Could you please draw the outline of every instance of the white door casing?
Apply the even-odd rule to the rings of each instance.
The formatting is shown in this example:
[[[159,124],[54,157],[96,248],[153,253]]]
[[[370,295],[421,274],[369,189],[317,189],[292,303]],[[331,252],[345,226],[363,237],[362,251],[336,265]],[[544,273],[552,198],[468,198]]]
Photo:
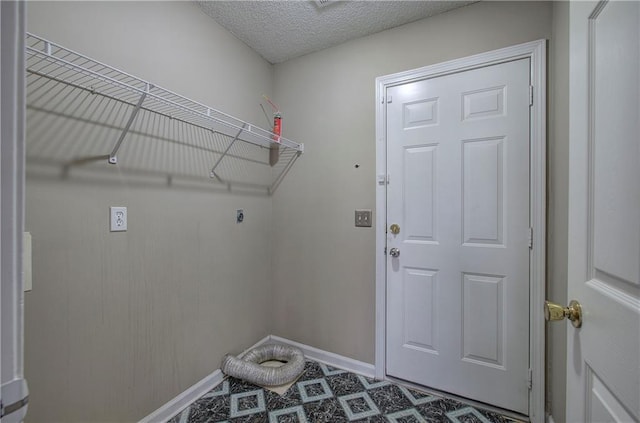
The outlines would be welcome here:
[[[0,274],[1,279],[0,294],[0,358],[1,403],[0,420],[4,423],[21,422],[26,414],[28,393],[27,385],[23,375],[23,301],[22,278],[23,202],[24,184],[24,129],[25,103],[24,99],[25,85],[24,52],[25,3],[20,1],[14,2],[0,2],[0,170]]]
[[[570,7],[570,150],[568,298],[582,303],[583,323],[579,330],[569,326],[567,350],[567,422],[640,422],[640,2],[571,2]]]
[[[377,204],[376,377],[397,376],[433,387],[472,397],[529,415],[533,421],[544,421],[544,338],[541,306],[544,296],[544,196],[545,172],[544,41],[538,41],[389,76],[378,78],[377,149],[378,189]],[[524,129],[524,145],[520,150],[512,148],[508,139],[489,130],[496,115],[512,111],[517,97],[525,107],[515,130]],[[446,111],[453,114],[452,122],[474,123],[477,132],[457,132],[457,145],[446,147],[435,138],[442,136],[435,128],[444,124]],[[509,386],[490,374],[506,373],[500,368],[519,366],[520,403],[515,407],[509,398],[511,388],[500,392],[500,386]],[[399,303],[410,304],[427,323],[425,327],[400,320],[387,322],[387,309],[392,310]],[[454,374],[449,371],[421,371],[420,356],[451,363],[462,363],[467,369]],[[521,67],[521,92],[512,94],[508,84],[491,79],[514,67]],[[518,295],[509,285],[507,268],[491,268],[490,263],[513,264],[525,278]],[[398,127],[413,127],[402,131],[410,137],[394,154],[389,146],[394,118]],[[505,356],[506,346],[496,349],[497,342],[522,333],[521,351],[513,357]],[[475,391],[495,391],[499,394],[490,399],[451,388],[469,385],[469,380],[477,380]],[[411,191],[419,194],[407,208],[394,216],[393,204],[402,204],[404,195]],[[498,303],[524,315],[517,327],[510,315],[497,316]],[[484,86],[463,83],[463,71],[475,72],[476,79],[489,78]],[[439,255],[448,269],[415,260],[418,256],[432,258]],[[442,93],[454,92],[450,107],[439,94],[433,94],[434,84],[442,85]],[[500,323],[484,338],[476,337],[484,322]],[[458,329],[453,335],[434,329],[445,320]],[[431,194],[438,203],[450,205],[453,214],[437,204],[432,215],[427,208]],[[505,160],[515,154],[523,161],[519,169],[511,169]],[[519,259],[507,258],[509,246],[521,243]],[[400,249],[400,257],[392,259],[384,255],[384,247]],[[432,308],[426,310],[417,298],[431,295]],[[397,368],[392,362],[399,350],[408,352]],[[400,224],[400,235],[385,233],[391,223]],[[408,173],[393,171],[393,160],[410,169]],[[428,89],[427,96],[410,97],[412,89]],[[535,229],[532,250],[528,246],[529,225]],[[515,226],[510,226],[517,207],[521,208],[520,219]],[[450,167],[441,166],[446,155],[456,158]],[[515,183],[502,172],[511,171],[520,175]],[[490,202],[477,194],[482,187],[487,188]],[[464,249],[483,249],[480,255],[467,255]],[[413,295],[402,296],[402,287],[415,289]],[[533,86],[532,94],[533,106],[529,108],[529,80]],[[455,343],[468,346],[451,354]],[[530,366],[532,390],[528,393],[527,380]],[[493,224],[477,225],[484,217],[486,222],[490,215]],[[482,368],[476,375],[468,371],[473,367]],[[425,165],[437,162],[433,173]],[[461,186],[474,187],[464,195]],[[401,326],[403,330],[393,332],[392,324]],[[480,297],[493,304],[483,307]],[[448,284],[454,290],[443,296]],[[510,294],[516,294],[512,303],[507,301]],[[422,192],[416,182],[424,180]],[[421,381],[413,377],[422,372]],[[507,224],[503,226],[496,223],[501,219]],[[463,213],[465,201],[468,213]],[[513,200],[513,207],[506,207]]]

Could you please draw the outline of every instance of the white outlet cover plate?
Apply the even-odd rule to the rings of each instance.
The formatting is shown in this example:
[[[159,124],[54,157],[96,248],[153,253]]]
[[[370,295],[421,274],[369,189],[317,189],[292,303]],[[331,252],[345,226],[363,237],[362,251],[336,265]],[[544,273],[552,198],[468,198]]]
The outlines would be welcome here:
[[[127,231],[127,225],[128,221],[127,216],[127,207],[110,207],[110,231],[112,232],[123,231]]]

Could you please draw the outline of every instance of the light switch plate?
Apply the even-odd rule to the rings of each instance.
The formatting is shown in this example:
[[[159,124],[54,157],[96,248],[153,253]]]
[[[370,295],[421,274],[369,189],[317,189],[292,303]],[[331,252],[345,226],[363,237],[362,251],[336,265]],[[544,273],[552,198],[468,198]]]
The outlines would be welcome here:
[[[128,221],[127,216],[127,207],[110,207],[110,232],[123,231],[127,231],[127,225]]]
[[[358,227],[371,227],[372,225],[372,211],[370,210],[365,209],[363,210],[355,210],[355,226]]]

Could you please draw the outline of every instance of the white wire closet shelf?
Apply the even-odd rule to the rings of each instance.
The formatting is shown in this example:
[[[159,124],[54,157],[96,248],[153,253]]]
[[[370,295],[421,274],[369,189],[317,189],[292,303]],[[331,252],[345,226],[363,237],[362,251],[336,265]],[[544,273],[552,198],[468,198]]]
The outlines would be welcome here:
[[[259,189],[272,194],[304,149],[303,145],[282,137],[277,140],[272,132],[259,127],[197,102],[35,35],[27,33],[26,42],[27,80],[27,157],[33,161],[61,163],[66,169],[76,166],[87,166],[107,162],[125,170],[146,173],[159,173],[169,177],[194,178],[208,177],[231,188],[235,185]]]

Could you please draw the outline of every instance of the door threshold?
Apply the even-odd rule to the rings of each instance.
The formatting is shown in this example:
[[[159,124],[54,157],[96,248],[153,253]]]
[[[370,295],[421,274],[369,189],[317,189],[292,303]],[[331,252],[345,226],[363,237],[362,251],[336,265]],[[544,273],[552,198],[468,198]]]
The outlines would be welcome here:
[[[412,382],[386,375],[385,380],[417,390],[432,395],[468,404],[474,407],[499,414],[512,420],[516,423],[521,423],[530,422],[529,417],[518,413],[488,404],[463,397],[453,394],[417,384]]]

